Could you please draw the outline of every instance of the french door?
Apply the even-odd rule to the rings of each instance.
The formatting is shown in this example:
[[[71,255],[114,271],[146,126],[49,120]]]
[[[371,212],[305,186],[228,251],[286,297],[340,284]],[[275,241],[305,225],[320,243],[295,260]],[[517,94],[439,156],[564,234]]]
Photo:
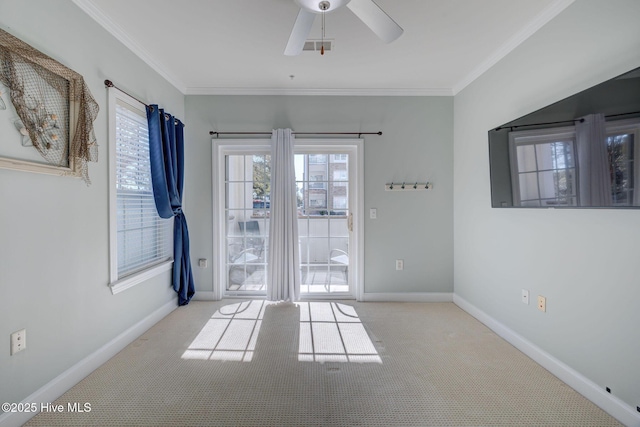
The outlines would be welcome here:
[[[360,243],[361,211],[362,140],[335,141],[297,140],[295,152],[296,181],[301,283],[301,298],[357,298],[361,288],[358,283],[362,280]],[[268,263],[270,215],[270,186],[271,164],[269,140],[247,141],[215,139],[214,144],[214,201],[214,243],[218,249],[215,263],[214,279],[217,297],[261,297],[266,295]]]

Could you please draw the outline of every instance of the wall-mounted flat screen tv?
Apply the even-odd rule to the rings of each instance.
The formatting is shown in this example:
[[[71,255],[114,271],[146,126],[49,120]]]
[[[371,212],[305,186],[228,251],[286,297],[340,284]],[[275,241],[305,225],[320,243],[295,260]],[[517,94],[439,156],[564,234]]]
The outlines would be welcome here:
[[[492,208],[640,208],[640,67],[489,131],[489,142]]]

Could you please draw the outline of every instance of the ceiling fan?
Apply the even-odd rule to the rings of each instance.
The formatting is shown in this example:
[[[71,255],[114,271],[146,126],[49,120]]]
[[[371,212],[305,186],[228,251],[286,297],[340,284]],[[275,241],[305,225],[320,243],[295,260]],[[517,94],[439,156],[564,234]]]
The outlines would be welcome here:
[[[329,1],[325,0],[294,0],[300,7],[300,9],[284,52],[285,55],[292,56],[298,55],[302,52],[305,42],[309,35],[315,19],[316,14],[325,14],[346,6],[377,35],[380,39],[386,43],[390,43],[402,35],[403,29],[390,17],[372,0],[333,0]]]

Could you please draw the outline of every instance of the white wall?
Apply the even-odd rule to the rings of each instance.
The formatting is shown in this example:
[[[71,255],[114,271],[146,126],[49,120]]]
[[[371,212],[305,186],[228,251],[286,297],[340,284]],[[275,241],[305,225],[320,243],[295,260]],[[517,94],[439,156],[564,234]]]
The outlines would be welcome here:
[[[565,210],[491,209],[487,131],[640,65],[640,3],[636,0],[578,0],[490,70],[454,98],[454,225],[455,293],[600,386],[611,388],[613,394],[635,409],[640,403],[640,296],[638,255],[640,251],[640,210]],[[547,313],[538,312],[534,302],[537,294],[547,297]],[[526,306],[519,301],[521,288],[530,289],[532,304]]]
[[[365,291],[371,293],[452,292],[454,280],[457,294],[573,368],[633,406],[640,404],[639,330],[640,266],[636,259],[640,248],[640,212],[604,210],[502,210],[490,208],[487,130],[640,65],[640,4],[635,0],[579,0],[452,100],[448,98],[398,97],[252,97],[192,96],[184,97],[68,0],[0,0],[0,26],[83,75],[102,109],[95,124],[100,148],[100,162],[90,165],[91,187],[79,180],[0,169],[0,401],[18,402],[164,304],[175,300],[168,273],[113,297],[108,289],[107,130],[105,77],[139,98],[159,103],[187,122],[185,212],[190,225],[192,260],[212,258],[211,143],[208,131],[259,130],[288,126],[300,131],[383,131],[384,135],[365,138],[365,210],[378,208],[378,220],[365,219]],[[385,182],[425,180],[435,183],[433,192],[391,193],[383,191]],[[520,288],[548,297],[546,315],[520,303]],[[9,333],[27,328],[28,350],[9,357]],[[195,267],[196,290],[212,292],[212,270]],[[396,257],[406,260],[403,273],[393,270]],[[15,135],[0,135],[2,144]]]
[[[0,402],[19,402],[148,315],[175,299],[168,273],[114,296],[109,289],[108,201],[107,92],[102,81],[107,78],[141,99],[162,104],[177,117],[184,117],[184,96],[94,22],[70,1],[32,0],[0,0],[0,27],[83,75],[101,110],[94,124],[99,145],[99,162],[89,164],[91,187],[79,179],[52,176],[0,169]],[[27,349],[13,356],[9,355],[9,334],[23,328],[27,329]],[[0,144],[19,143],[14,131],[0,135]],[[0,121],[10,120],[0,111]]]
[[[452,97],[401,97],[257,96],[186,96],[188,124],[185,130],[188,141],[185,152],[186,165],[185,188],[198,195],[186,198],[185,212],[189,221],[192,259],[213,258],[212,236],[211,139],[209,131],[270,131],[274,128],[290,128],[302,132],[383,132],[383,136],[366,136],[364,152],[365,196],[365,293],[410,292],[436,293],[453,291],[452,202]],[[428,180],[434,183],[433,191],[396,193],[384,192],[384,183],[404,181],[411,182]],[[206,292],[213,292],[213,273],[210,267],[205,270],[195,267],[196,289]],[[368,208],[378,208],[378,220],[368,220]],[[405,259],[405,271],[395,271],[395,259]]]

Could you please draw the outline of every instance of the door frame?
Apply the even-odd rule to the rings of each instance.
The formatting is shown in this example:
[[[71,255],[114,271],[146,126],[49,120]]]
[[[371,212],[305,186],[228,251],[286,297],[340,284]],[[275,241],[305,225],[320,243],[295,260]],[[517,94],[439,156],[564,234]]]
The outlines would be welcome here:
[[[349,237],[354,250],[350,247],[350,262],[349,269],[353,271],[353,297],[358,301],[363,301],[364,289],[364,140],[352,138],[313,138],[313,139],[295,139],[295,152],[312,150],[316,150],[326,153],[333,149],[342,151],[346,149],[356,156],[349,156],[349,200],[351,204],[349,211],[353,213],[353,236]],[[213,238],[213,296],[215,301],[223,298],[261,298],[259,297],[225,295],[224,289],[226,270],[224,259],[225,224],[224,218],[225,196],[224,191],[220,191],[225,180],[225,157],[230,151],[234,154],[252,154],[258,151],[270,150],[271,140],[266,138],[254,139],[229,139],[213,138],[212,143],[212,202],[213,224],[212,230]],[[322,295],[301,295],[301,300],[318,299],[332,299],[337,298],[344,299],[344,295],[332,296],[328,294]],[[351,253],[356,253],[355,257],[351,257]]]

